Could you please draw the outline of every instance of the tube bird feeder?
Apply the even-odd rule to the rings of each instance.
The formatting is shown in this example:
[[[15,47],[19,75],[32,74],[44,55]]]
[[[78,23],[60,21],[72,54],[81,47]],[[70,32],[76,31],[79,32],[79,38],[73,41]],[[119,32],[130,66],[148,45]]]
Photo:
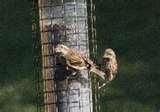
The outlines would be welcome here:
[[[33,29],[37,31],[33,33],[36,36],[41,38],[36,38],[39,40],[37,44],[40,51],[38,55],[39,55],[37,64],[39,62],[38,69],[38,74],[39,74],[37,90],[38,91],[37,95],[38,103],[38,112],[93,112],[93,102],[91,78],[89,74],[88,70],[83,70],[76,76],[71,76],[69,72],[65,68],[64,66],[60,64],[54,51],[57,44],[63,44],[67,46],[76,50],[77,51],[86,55],[86,57],[90,57],[90,53],[92,49],[90,50],[91,45],[89,45],[91,39],[95,38],[94,37],[93,33],[95,33],[94,25],[93,24],[94,18],[90,17],[94,15],[89,13],[88,7],[92,8],[92,0],[51,0],[38,0],[34,7],[36,8],[35,14],[37,18],[35,24],[33,24]],[[40,68],[42,68],[42,72],[40,72]],[[95,47],[92,51],[95,52]]]

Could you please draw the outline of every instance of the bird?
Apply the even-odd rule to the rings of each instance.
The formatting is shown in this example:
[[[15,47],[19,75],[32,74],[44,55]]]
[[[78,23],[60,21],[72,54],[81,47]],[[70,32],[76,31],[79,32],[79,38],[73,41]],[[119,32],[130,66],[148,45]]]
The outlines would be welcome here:
[[[76,50],[70,48],[62,44],[58,44],[56,48],[55,47],[55,52],[58,56],[61,63],[67,67],[67,69],[72,69],[74,72],[74,74],[78,73],[80,71],[85,70],[89,70],[90,74],[98,75],[100,77],[105,80],[105,73],[102,71],[98,69],[97,68],[95,64],[94,65],[93,61],[88,58],[77,52],[76,51]]]
[[[117,72],[118,68],[116,56],[115,51],[114,53],[113,49],[109,48],[105,50],[103,57],[104,70],[106,74],[106,77],[108,78],[106,78],[109,82],[113,80],[114,79],[115,79]]]

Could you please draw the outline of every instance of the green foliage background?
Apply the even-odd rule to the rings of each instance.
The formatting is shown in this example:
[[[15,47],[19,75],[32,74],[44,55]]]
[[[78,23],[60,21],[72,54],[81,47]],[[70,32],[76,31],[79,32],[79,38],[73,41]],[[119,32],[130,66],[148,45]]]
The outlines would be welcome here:
[[[99,52],[98,54],[99,60],[102,55],[105,48],[110,47],[114,49],[117,52],[119,61],[119,71],[117,79],[110,84],[102,93],[101,106],[102,104],[102,112],[158,112],[160,109],[160,58],[159,60],[160,54],[159,50],[160,48],[160,1],[158,0],[96,0],[96,6],[98,42]],[[30,14],[31,10],[31,3],[26,0],[1,0],[0,3],[0,69],[0,112],[35,112],[36,108],[34,101],[35,97],[34,85],[33,78],[34,80],[32,58],[33,60],[32,49],[31,26],[31,18],[32,18]]]

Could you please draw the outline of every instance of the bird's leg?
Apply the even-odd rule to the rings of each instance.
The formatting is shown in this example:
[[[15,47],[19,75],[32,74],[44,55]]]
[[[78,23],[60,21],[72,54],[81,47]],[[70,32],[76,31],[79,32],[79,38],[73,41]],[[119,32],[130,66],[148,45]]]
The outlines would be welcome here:
[[[70,67],[72,66],[68,60],[66,58],[66,64],[69,68]]]
[[[70,67],[66,66],[66,70],[69,70],[69,68]]]
[[[71,69],[70,70],[72,71],[71,75],[74,76],[75,76],[79,73],[78,72],[76,69],[70,68],[72,66],[68,60],[66,60],[67,67],[66,65],[67,70]]]
[[[111,81],[108,81],[104,83],[98,87],[99,90],[105,87],[106,85],[107,87],[107,84]]]

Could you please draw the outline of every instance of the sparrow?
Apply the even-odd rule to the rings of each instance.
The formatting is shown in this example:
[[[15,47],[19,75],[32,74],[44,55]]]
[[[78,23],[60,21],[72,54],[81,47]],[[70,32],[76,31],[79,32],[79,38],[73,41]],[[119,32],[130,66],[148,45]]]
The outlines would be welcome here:
[[[72,69],[74,71],[74,75],[75,74],[80,71],[85,70],[89,70],[90,74],[98,75],[99,76],[103,79],[105,80],[105,73],[102,71],[96,68],[98,67],[93,63],[93,61],[79,53],[75,51],[75,50],[68,47],[62,44],[58,44],[55,50],[55,53],[58,55],[60,62],[61,63],[67,67],[67,69]]]
[[[106,72],[106,76],[108,81],[112,81],[116,76],[118,68],[116,56],[115,52],[110,48],[109,48],[105,50],[103,57],[104,69],[105,74]]]

